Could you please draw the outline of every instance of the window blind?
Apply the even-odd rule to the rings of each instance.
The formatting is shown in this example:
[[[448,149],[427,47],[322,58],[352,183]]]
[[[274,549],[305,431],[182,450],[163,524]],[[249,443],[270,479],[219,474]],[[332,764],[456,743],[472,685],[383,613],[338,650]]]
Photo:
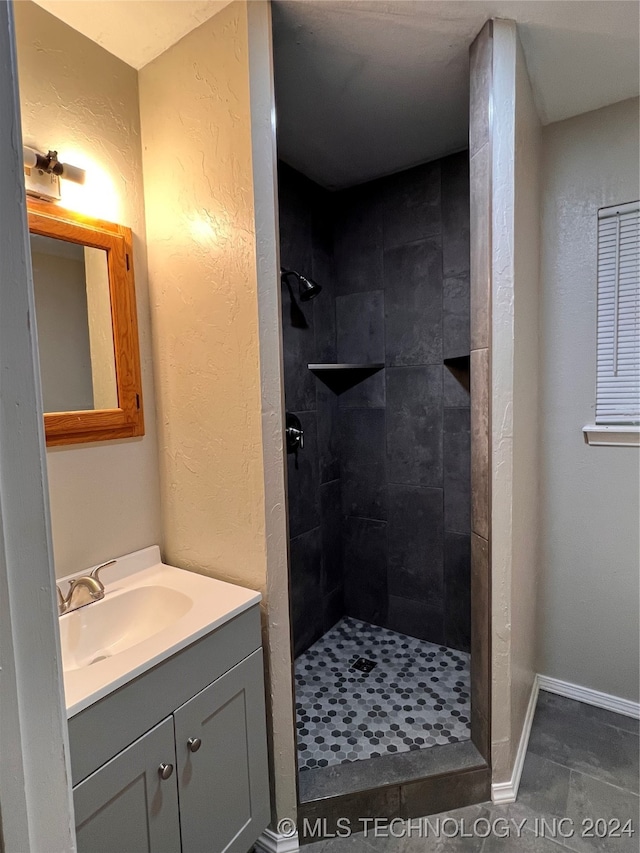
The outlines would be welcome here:
[[[598,275],[596,424],[635,424],[640,422],[640,201],[601,209],[598,214]]]

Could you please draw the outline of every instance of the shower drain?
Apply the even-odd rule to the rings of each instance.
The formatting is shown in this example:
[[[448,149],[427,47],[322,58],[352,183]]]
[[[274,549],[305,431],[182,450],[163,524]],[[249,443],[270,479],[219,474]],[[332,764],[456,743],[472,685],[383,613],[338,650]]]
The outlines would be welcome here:
[[[351,665],[352,668],[367,674],[371,672],[376,666],[376,662],[372,661],[372,660],[360,657]]]

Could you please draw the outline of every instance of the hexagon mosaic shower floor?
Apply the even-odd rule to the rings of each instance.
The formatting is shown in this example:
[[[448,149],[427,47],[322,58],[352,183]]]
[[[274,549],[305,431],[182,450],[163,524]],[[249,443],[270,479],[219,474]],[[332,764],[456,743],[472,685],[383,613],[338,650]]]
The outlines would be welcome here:
[[[298,744],[298,762],[300,770],[320,767],[469,739],[470,702],[469,654],[423,641],[351,618],[346,616],[295,661]],[[368,673],[353,667],[357,663],[366,669],[369,661],[376,665]]]

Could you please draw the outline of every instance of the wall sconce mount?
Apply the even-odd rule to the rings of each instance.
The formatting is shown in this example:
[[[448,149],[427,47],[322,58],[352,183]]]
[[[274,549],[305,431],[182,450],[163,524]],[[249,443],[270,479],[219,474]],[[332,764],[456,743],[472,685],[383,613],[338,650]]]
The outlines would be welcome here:
[[[27,194],[52,201],[57,201],[61,199],[60,184],[60,178],[80,184],[85,182],[85,170],[59,161],[57,151],[50,150],[45,154],[24,145],[23,152],[25,179],[25,185]]]

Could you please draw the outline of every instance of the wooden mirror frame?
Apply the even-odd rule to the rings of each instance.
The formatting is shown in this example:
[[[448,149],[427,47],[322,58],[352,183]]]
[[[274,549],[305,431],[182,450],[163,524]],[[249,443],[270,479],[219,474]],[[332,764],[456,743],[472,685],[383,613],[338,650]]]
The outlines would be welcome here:
[[[29,232],[105,250],[107,254],[118,408],[85,410],[69,412],[48,412],[44,414],[46,446],[53,446],[127,438],[144,435],[141,377],[131,230],[123,226],[89,217],[61,208],[54,204],[27,198]]]

